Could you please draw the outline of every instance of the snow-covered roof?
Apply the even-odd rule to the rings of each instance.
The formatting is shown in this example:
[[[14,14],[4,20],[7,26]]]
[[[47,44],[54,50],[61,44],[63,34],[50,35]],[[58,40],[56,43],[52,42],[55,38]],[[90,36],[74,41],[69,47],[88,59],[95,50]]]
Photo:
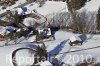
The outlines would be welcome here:
[[[2,26],[0,26],[0,34],[3,35],[6,33],[6,28]]]
[[[7,28],[3,26],[2,26],[0,26],[0,34],[4,36],[5,35],[11,33],[5,29]]]
[[[45,61],[41,63],[40,66],[53,66],[49,61]]]
[[[28,10],[28,7],[23,7],[21,8],[17,8],[16,10],[18,13],[18,15],[26,15],[31,13],[32,12],[29,8]]]
[[[20,31],[21,30],[17,28],[12,26],[8,26],[4,27],[5,26],[0,26],[0,33],[1,35],[5,35],[9,33],[14,31],[14,30],[18,31],[16,30]]]
[[[28,17],[24,19],[23,24],[29,27],[30,26],[31,26],[35,25],[36,21],[35,22],[34,18],[30,17]]]
[[[7,29],[10,30],[17,30],[18,28],[11,26],[6,26],[6,31]]]
[[[34,18],[30,17],[25,18],[23,22],[23,24],[27,26],[32,26],[36,24],[34,23],[43,24],[45,21],[46,23],[46,18],[43,16],[39,14],[34,12],[34,14],[40,17],[39,19]],[[28,14],[31,13],[29,12],[31,11],[27,12],[24,13]],[[33,13],[33,12],[32,11],[32,13]]]
[[[22,15],[24,13],[22,9],[20,8],[15,9],[17,10],[18,15]]]
[[[77,41],[83,41],[77,36],[72,36],[74,37],[70,37],[70,41],[72,42]]]
[[[25,12],[27,12],[27,7],[21,7],[21,9]]]
[[[40,33],[45,31],[43,30],[46,29],[48,30],[47,35],[51,35],[51,31],[50,28],[44,28],[37,31]]]
[[[83,34],[78,36],[82,41],[85,41],[87,38],[87,36]]]
[[[42,24],[45,22],[46,22],[46,17],[45,17],[42,15],[38,13],[35,13],[36,15],[40,17],[40,19],[35,19],[37,23]]]

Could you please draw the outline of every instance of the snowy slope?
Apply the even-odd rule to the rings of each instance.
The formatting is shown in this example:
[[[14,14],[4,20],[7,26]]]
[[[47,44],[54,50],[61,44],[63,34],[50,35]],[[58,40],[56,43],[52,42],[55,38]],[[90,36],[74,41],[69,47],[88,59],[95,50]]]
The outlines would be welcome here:
[[[3,66],[13,66],[12,63],[11,56],[13,51],[18,48],[22,46],[21,45],[17,46],[17,45],[13,46],[3,47],[0,47],[0,60],[3,60],[1,61],[0,62],[0,64]],[[8,59],[7,57],[8,55]],[[7,59],[6,60],[6,58],[7,58]]]
[[[73,65],[81,61],[82,61],[82,57],[81,56],[84,56],[83,60],[87,58],[85,57],[89,58],[90,55],[90,59],[93,55],[93,57],[100,61],[99,58],[100,60],[100,50],[99,52],[100,48],[94,48],[96,49],[87,50],[76,52],[69,53],[65,54],[67,53],[63,54],[58,54],[56,57],[60,60],[62,60],[62,62],[69,64],[73,66],[75,66]],[[68,42],[65,44],[63,48],[60,52],[60,53],[72,51],[84,49],[95,47],[100,46],[100,35],[94,35],[91,39],[87,40],[85,43],[84,42],[82,46],[75,46],[71,47]],[[61,31],[59,32],[57,32],[56,35],[56,40],[55,41],[45,42],[45,44],[47,47],[48,52],[55,48],[57,47],[55,46],[58,46],[61,41],[65,40],[74,35],[76,34],[66,32],[64,31],[65,32]],[[73,61],[73,57],[74,59],[77,61]],[[70,60],[69,57],[69,56],[71,56]],[[78,58],[75,56],[79,56]],[[61,48],[60,46],[59,49]],[[56,51],[58,51],[57,49]]]
[[[66,9],[67,7],[65,2],[60,2],[62,1],[58,2],[52,1],[48,1],[43,5],[44,6],[37,9],[37,10],[40,14],[47,15],[54,13],[60,12],[64,10],[69,11]]]
[[[56,12],[56,13],[64,11],[68,11],[67,8],[66,4],[67,3],[63,2],[48,1],[42,6],[44,7],[38,7],[38,4],[31,3],[31,4],[26,5],[26,7],[30,7],[27,9],[31,10],[36,9],[38,13],[39,13],[45,16],[48,15],[52,14]],[[72,53],[64,54],[57,55],[56,57],[65,63],[72,65],[73,63],[73,66],[74,66],[74,64],[80,61],[81,61],[81,59],[76,62],[73,62],[72,59],[74,58],[72,58],[69,60],[68,61],[69,57],[68,55],[71,55],[71,57],[74,57],[74,55],[80,55],[78,56],[82,55],[87,56],[87,55],[91,55],[96,58],[98,58],[98,59],[100,63],[100,50],[99,52],[100,48],[95,48],[97,49],[86,50]],[[60,52],[60,53],[65,52],[78,50],[85,49],[93,47],[100,46],[100,35],[94,35],[91,39],[87,40],[82,46],[72,46],[74,47],[69,46],[68,42],[65,43],[67,44],[65,44]],[[0,64],[3,66],[13,66],[12,63],[7,62],[9,61],[6,62],[6,55],[10,54],[10,58],[11,60],[11,55],[12,51],[13,51],[18,48],[21,47],[25,46],[26,44],[27,41],[28,42],[34,40],[34,37],[30,37],[32,38],[29,38],[29,40],[23,39],[24,40],[23,43],[25,43],[25,44],[19,45],[8,46],[4,47],[0,47],[0,61],[1,59]],[[55,35],[56,39],[57,40],[45,42],[46,47],[48,52],[56,48],[59,44],[61,42],[68,39],[72,36],[77,35],[70,32],[64,31],[58,31],[58,33],[57,31]],[[79,11],[81,11],[85,9],[88,11],[97,11],[100,6],[100,0],[92,0],[88,2],[87,2],[85,6],[80,9]],[[0,42],[0,46],[2,43],[4,46],[5,42],[6,41],[1,41],[3,42]],[[6,10],[2,10],[1,12],[0,10],[0,14],[4,12]],[[22,55],[23,57],[23,53],[27,51],[20,52],[22,53]],[[11,43],[14,41],[9,42]],[[76,58],[75,58],[76,60],[78,59]],[[19,39],[18,41],[20,41]],[[26,54],[28,54],[27,52]]]
[[[26,2],[26,0],[21,1],[23,0],[19,0],[16,2],[17,3],[11,6],[6,8],[7,9],[2,9],[0,12],[0,14],[2,14],[6,12],[8,10],[14,9],[16,7]]]
[[[71,65],[74,64],[78,63],[78,62],[82,60],[80,59],[76,62],[72,61],[73,57],[75,56],[73,55],[78,55],[81,59],[81,55],[84,55],[82,56],[87,57],[87,55],[91,55],[96,58],[98,58],[99,62],[100,60],[99,61],[100,57],[100,50],[99,52],[100,48],[94,48],[96,49],[87,50],[76,52],[74,52],[66,54],[58,54],[56,57],[63,62]],[[61,53],[71,51],[79,50],[93,47],[100,46],[100,35],[94,35],[93,38],[92,38],[88,40],[84,43],[83,44],[82,46],[75,46],[71,47],[68,43],[67,41],[66,43],[63,47],[63,49],[61,46],[62,50],[58,53]],[[52,50],[58,46],[60,42],[64,41],[65,40],[70,39],[68,38],[77,34],[75,34],[65,31],[59,31],[55,33],[56,40],[55,41],[51,41],[45,42],[46,47],[48,52]],[[11,56],[12,51],[13,51],[18,48],[21,47],[25,47],[23,46],[27,45],[27,41],[25,44],[16,45],[4,47],[0,47],[0,52],[1,52],[0,56],[0,60],[3,59],[1,62],[2,65],[5,66],[12,66],[12,63],[10,63],[7,61],[9,63],[5,63],[7,62],[4,60],[6,60],[5,56],[9,54],[10,54],[10,58]],[[25,53],[28,54],[24,51],[21,51],[22,55],[21,53],[22,57],[24,52]],[[70,55],[71,55],[71,59],[69,60],[68,60]],[[77,60],[77,57],[74,58],[75,59]],[[26,55],[24,56],[28,56],[30,55]],[[60,47],[59,48],[60,50]]]
[[[92,12],[94,11],[98,11],[98,9],[100,6],[100,0],[92,0],[88,2],[87,2],[85,6],[80,9],[81,11],[85,9],[88,11],[92,11]]]
[[[3,60],[1,61],[0,61],[0,65],[5,66],[13,66],[12,61],[12,56],[11,56],[13,51],[19,48],[26,47],[27,44],[28,46],[28,43],[23,43],[25,44],[14,45],[10,46],[0,47],[0,60]],[[32,64],[34,61],[33,56],[34,58],[34,52],[33,54],[28,51],[30,50],[20,50],[20,51],[16,53],[17,62],[20,66],[21,65],[25,66],[25,64]],[[33,59],[28,62],[26,62],[27,60],[28,59],[31,58]],[[29,44],[30,44],[30,43],[29,42]],[[25,60],[25,61],[24,62],[24,60]],[[32,62],[32,60],[33,60],[33,61]]]
[[[50,14],[59,12],[64,11],[68,11],[67,8],[66,3],[61,1],[56,2],[58,1],[46,1],[44,5],[41,7],[39,7],[39,5],[35,3],[32,3],[25,6],[26,8],[27,6],[29,10],[31,10],[36,9],[38,13],[44,15],[45,16]]]

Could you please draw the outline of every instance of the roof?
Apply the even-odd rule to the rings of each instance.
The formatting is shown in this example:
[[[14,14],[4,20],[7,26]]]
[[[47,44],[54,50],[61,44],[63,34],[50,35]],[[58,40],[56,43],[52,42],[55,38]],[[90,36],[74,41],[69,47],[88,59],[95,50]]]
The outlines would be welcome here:
[[[41,33],[43,32],[45,34],[45,32],[47,32],[46,35],[49,35],[47,36],[51,35],[51,31],[50,28],[45,28],[38,30],[39,33]],[[46,31],[44,30],[47,29],[49,31]]]
[[[34,18],[30,17],[28,17],[24,19],[23,24],[27,26],[31,26],[35,25],[36,21],[35,22]]]
[[[18,15],[26,15],[31,13],[31,11],[26,8],[28,7],[24,7],[20,8],[17,8]]]
[[[25,12],[27,12],[27,7],[21,7],[21,9]]]
[[[10,31],[8,32],[13,32],[14,30],[18,30],[18,28],[11,26],[6,26],[6,30]]]
[[[17,8],[18,15],[22,15],[24,12],[21,8]]]
[[[0,33],[1,35],[5,35],[6,31],[6,28],[2,26],[0,26]]]
[[[78,36],[82,41],[85,41],[87,38],[87,36],[83,34]]]
[[[81,37],[75,36],[71,37],[70,36],[70,40],[71,42],[78,41],[83,41],[79,38]]]
[[[0,26],[0,34],[4,36],[5,35],[9,33],[10,32],[6,30],[6,27]]]

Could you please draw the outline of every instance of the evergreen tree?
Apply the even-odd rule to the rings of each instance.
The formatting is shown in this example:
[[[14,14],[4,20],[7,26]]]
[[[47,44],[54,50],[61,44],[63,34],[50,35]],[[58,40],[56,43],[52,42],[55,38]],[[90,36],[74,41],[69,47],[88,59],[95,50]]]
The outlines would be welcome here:
[[[99,6],[98,13],[96,16],[97,20],[96,19],[97,26],[97,30],[100,30],[100,8]]]

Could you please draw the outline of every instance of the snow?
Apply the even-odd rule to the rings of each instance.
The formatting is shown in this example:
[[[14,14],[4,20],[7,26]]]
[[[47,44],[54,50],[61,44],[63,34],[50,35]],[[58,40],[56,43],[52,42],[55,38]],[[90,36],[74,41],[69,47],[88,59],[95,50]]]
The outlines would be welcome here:
[[[11,26],[7,26],[5,27],[7,31],[12,32],[15,30],[18,30],[18,28]]]
[[[0,34],[4,36],[5,35],[10,33],[7,29],[7,27],[0,26]]]
[[[25,12],[20,8],[15,9],[17,10],[19,16],[20,15],[21,15]]]
[[[22,46],[20,44],[19,46],[17,45],[13,46],[9,46],[5,47],[0,47],[0,52],[1,52],[0,56],[0,60],[3,60],[1,61],[0,62],[0,64],[4,66],[14,66],[12,65],[11,56],[13,51],[18,48]]]
[[[23,0],[19,0],[16,2],[17,3],[13,5],[6,8],[7,9],[2,9],[0,12],[0,14],[2,14],[6,12],[7,10],[11,10],[20,5],[26,2],[26,0],[21,1]]]
[[[32,13],[40,17],[38,19],[30,17],[25,18],[23,22],[23,24],[27,26],[32,26],[36,24],[34,23],[43,24],[45,21],[46,23],[46,18],[44,16],[37,13],[29,10],[30,11],[24,12],[27,14]]]
[[[4,27],[5,26],[0,26],[0,33],[1,35],[5,35],[10,33],[16,30],[18,32],[21,30],[17,28],[12,26],[8,26]]]
[[[90,58],[86,56],[88,56],[88,55],[92,56],[92,57],[97,59],[100,58],[99,56],[100,54],[99,50],[100,48],[95,48],[97,49],[86,50],[77,52],[69,53],[61,54],[57,54],[59,55],[55,56],[63,62],[71,65],[73,66],[75,66],[71,64],[75,64],[81,61],[83,60],[81,59],[85,60],[87,58],[85,57]],[[93,37],[85,42],[84,42],[82,46],[72,46],[72,48],[69,44],[68,45],[69,41],[66,42],[66,45],[65,43],[62,49],[62,50],[59,51],[59,53],[67,52],[72,51],[79,50],[83,49],[90,48],[98,46],[100,46],[99,42],[100,43],[99,39],[100,41],[100,36],[99,38],[100,35],[94,35]],[[56,40],[54,41],[45,42],[45,44],[47,47],[47,51],[50,52],[53,48],[56,49],[56,48],[59,44],[61,41],[62,40],[68,39],[69,38],[74,35],[75,36],[77,35],[75,34],[64,31],[58,31],[56,34]],[[60,46],[58,50],[57,49],[55,53],[60,49],[62,48]],[[78,59],[76,58],[78,57],[73,57],[76,55],[76,56],[80,56],[77,58],[80,58]],[[73,58],[78,61],[75,61],[77,62],[73,61]],[[70,61],[69,59],[68,61],[70,55],[71,57]],[[84,56],[84,58],[81,57],[82,56]]]
[[[0,27],[0,34],[3,35],[6,33],[6,28],[1,26]]]
[[[45,61],[40,64],[42,66],[53,66],[49,61]]]
[[[83,11],[85,8],[86,11],[95,12],[93,11],[98,11],[98,10],[100,6],[100,0],[92,0],[88,2],[87,2],[85,6],[80,9],[80,11]]]
[[[26,45],[32,45],[32,43],[25,43],[23,44],[11,45],[3,47],[0,47],[0,53],[1,51],[0,56],[0,60],[3,60],[1,61],[0,62],[0,64],[3,66],[13,66],[12,61],[12,56],[11,56],[13,51],[19,48],[29,47]],[[34,61],[33,56],[34,58],[34,53],[30,53],[29,50],[21,50],[16,53],[17,63],[20,65],[24,65],[24,66],[32,64]],[[28,59],[30,58],[33,58],[31,59],[30,60],[29,62]],[[27,62],[26,63],[26,61],[27,61]]]
[[[23,24],[29,27],[30,26],[31,28],[34,24],[35,26],[36,20],[35,22],[34,18],[29,17],[24,19]]]
[[[36,20],[35,18],[35,21],[40,24],[42,24],[46,22],[46,17],[45,17],[42,15],[38,13],[35,14],[37,15],[41,18]]]
[[[22,8],[18,8],[14,9],[18,12],[18,15],[26,15],[31,13],[30,9],[29,11],[27,7],[20,7]]]
[[[66,8],[66,3],[64,2],[58,2],[52,1],[48,1],[42,6],[44,7],[41,7],[37,9],[36,9],[38,13],[42,14],[43,15],[48,15],[54,13],[56,13],[65,9],[67,12],[68,10]]]
[[[24,6],[27,7],[31,7],[27,9],[30,10],[31,10],[31,11],[35,9],[36,9],[38,13],[44,15],[44,16],[54,13],[60,12],[64,10],[64,11],[68,11],[67,8],[66,3],[61,1],[57,2],[58,1],[54,2],[56,1],[46,1],[44,5],[41,7],[39,7],[39,5],[35,3],[30,3],[33,5],[29,5],[31,4]]]
[[[78,41],[82,41],[79,37],[75,36],[71,37],[70,36],[70,40],[71,42]]]
[[[30,52],[31,51],[27,50],[23,49],[25,50],[21,50],[16,53],[16,57],[17,59],[16,60],[18,64],[18,66],[22,66],[31,65],[34,63],[34,57],[35,51],[34,53],[30,53]],[[23,54],[23,52],[24,52],[24,53]],[[31,59],[30,60],[30,58],[31,58]],[[28,61],[28,59],[29,59],[29,60]]]
[[[100,63],[100,48],[90,49],[92,50],[85,50],[76,52],[61,54],[58,53],[62,53],[72,51],[85,49],[94,47],[99,46],[100,46],[100,37],[99,33],[98,35],[90,35],[92,38],[85,41],[82,46],[71,46],[69,45],[69,41],[64,42],[66,41],[64,40],[68,40],[71,36],[75,36],[70,39],[75,40],[76,40],[77,37],[74,37],[78,34],[74,34],[70,32],[64,31],[58,31],[55,34],[55,36],[56,40],[52,41],[48,41],[43,43],[46,45],[47,50],[48,54],[50,52],[51,54],[55,54],[55,53],[57,54],[56,57],[57,58],[62,62],[66,63],[73,66],[77,63],[81,61],[82,61],[82,59],[81,55],[82,55],[86,58],[83,59],[86,59],[87,55],[91,55],[92,56],[98,60]],[[42,6],[44,7],[38,7],[38,4],[34,3],[29,4],[24,7],[27,7],[30,12],[34,9],[38,10],[36,14],[43,18],[39,19],[41,20],[36,20],[32,18],[29,17],[24,20],[23,23],[27,26],[34,25],[36,21],[37,22],[39,23],[42,22],[42,24],[45,20],[46,19],[42,16],[46,16],[54,13],[64,12],[68,12],[67,7],[65,2],[60,2],[62,1],[57,2],[53,1],[48,1]],[[34,42],[32,41],[35,40],[35,36],[32,36],[28,38],[22,37],[17,39],[17,43],[15,46],[14,41],[15,40],[13,40],[8,43],[13,45],[5,46],[4,46],[6,42],[7,41],[0,41],[0,61],[1,59],[0,64],[3,66],[14,66],[12,65],[11,56],[13,51],[17,49],[22,47],[26,47],[26,45],[30,45],[29,41],[30,42]],[[88,2],[87,2],[85,6],[80,9],[79,10],[79,11],[83,11],[85,9],[88,11],[97,11],[100,6],[100,1],[98,0],[92,0]],[[26,1],[19,0],[21,1],[16,3],[16,4],[6,9],[0,11],[0,14],[4,13],[7,9],[11,9],[11,10],[20,4],[22,4],[19,2],[25,3],[24,2]],[[28,51],[26,50],[22,51],[21,51],[16,55],[18,56],[22,56],[29,57],[30,55]],[[6,28],[0,26],[0,34],[3,35],[5,34],[6,30]],[[45,64],[50,64],[50,66],[53,66],[48,61],[44,61],[46,62],[40,64],[43,66],[48,66]],[[9,62],[7,58],[5,58],[9,55],[10,60]],[[23,11],[19,9],[19,14],[23,13],[21,12]],[[79,60],[77,61],[73,61],[73,56],[75,60]],[[75,57],[76,54],[79,58]],[[28,63],[26,64],[32,64],[30,63],[32,62]],[[89,34],[88,33],[88,38],[89,38]],[[79,37],[78,40],[80,40]],[[71,58],[68,57],[71,56]],[[23,62],[22,64],[24,64]],[[43,15],[40,15],[41,14]]]
[[[36,36],[32,36],[27,40],[30,42],[36,41],[35,40]]]
[[[92,38],[88,40],[84,43],[83,44],[82,46],[72,46],[72,47],[68,44],[68,40],[66,43],[63,44],[60,42],[68,39],[72,36],[76,36],[77,35],[66,31],[58,31],[58,33],[57,31],[55,35],[56,39],[57,40],[52,41],[44,42],[46,46],[48,52],[53,51],[51,50],[56,49],[57,46],[59,46],[59,49],[57,47],[58,50],[57,50],[56,50],[55,54],[57,52],[58,53],[60,53],[71,51],[79,50],[93,47],[100,46],[100,35],[94,35]],[[98,58],[98,62],[99,61],[100,51],[99,53],[100,48],[95,48],[97,49],[86,50],[72,53],[62,54],[57,54],[59,55],[55,56],[63,62],[72,65],[70,64],[75,64],[83,60],[81,60],[82,59],[81,55],[84,55],[82,56],[87,57],[87,55],[91,55],[96,58]],[[26,44],[23,44],[13,45],[2,47],[0,47],[0,52],[2,52],[0,55],[0,57],[3,57],[1,58],[0,59],[4,58],[3,59],[1,63],[3,66],[12,66],[12,63],[5,63],[5,55],[10,54],[10,56],[13,50],[14,52],[14,50],[19,48],[20,47],[25,47],[27,45],[31,45],[29,43],[25,42],[22,42]],[[80,59],[79,61],[76,62],[72,61],[73,57],[75,56],[73,55],[78,55]],[[21,51],[22,54],[24,53],[25,54],[26,54],[25,57],[26,56],[30,56],[28,55],[26,53],[26,51],[25,53],[26,49],[25,51]],[[68,59],[70,55],[72,57],[69,61]],[[77,56],[76,58],[73,58],[77,60]],[[24,40],[19,39],[22,41]],[[61,47],[60,44],[59,43],[61,43]],[[58,52],[57,51],[59,50],[60,51]],[[30,41],[32,38],[31,36],[31,38]],[[24,55],[22,55],[20,55],[22,56]]]
[[[44,34],[45,36],[45,34],[49,36],[51,35],[51,31],[50,28],[44,28],[39,30],[38,29],[39,34],[43,32],[45,33]],[[45,31],[45,29],[49,30],[45,32],[43,31]]]

